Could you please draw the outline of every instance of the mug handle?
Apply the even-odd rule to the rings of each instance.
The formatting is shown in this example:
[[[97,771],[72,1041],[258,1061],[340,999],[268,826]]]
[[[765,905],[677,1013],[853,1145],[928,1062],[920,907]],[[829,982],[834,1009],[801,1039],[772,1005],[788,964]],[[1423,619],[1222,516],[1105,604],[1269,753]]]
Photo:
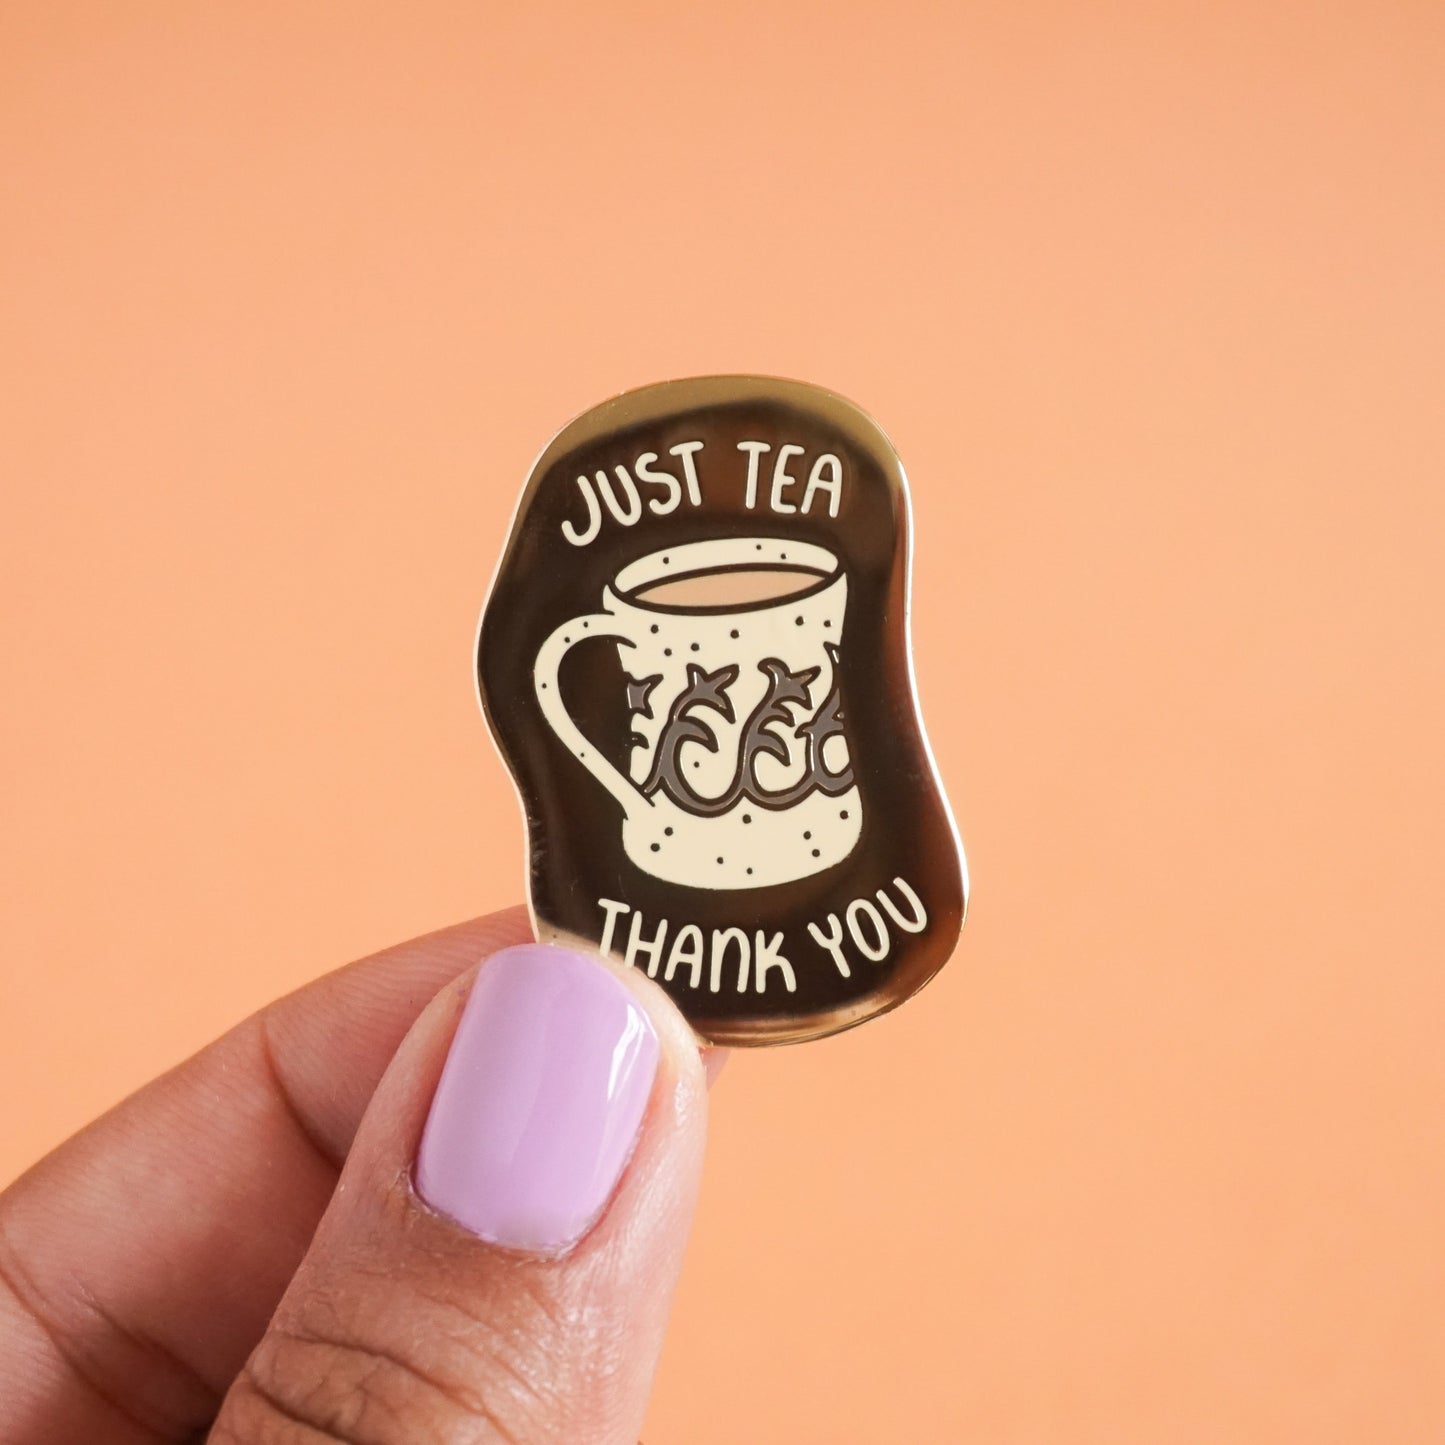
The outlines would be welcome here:
[[[584,641],[613,639],[631,643],[631,635],[619,628],[616,617],[605,613],[595,613],[577,617],[558,626],[539,648],[533,670],[534,692],[544,718],[556,736],[570,752],[618,802],[630,817],[639,807],[654,808],[655,804],[587,739],[562,703],[558,678],[562,661],[571,648]]]

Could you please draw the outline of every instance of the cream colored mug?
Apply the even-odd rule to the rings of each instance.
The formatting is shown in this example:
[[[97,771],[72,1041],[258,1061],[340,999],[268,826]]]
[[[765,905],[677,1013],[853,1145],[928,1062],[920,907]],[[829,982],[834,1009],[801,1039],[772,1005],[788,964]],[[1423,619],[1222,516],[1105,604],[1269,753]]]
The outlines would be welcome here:
[[[835,555],[823,546],[779,538],[741,537],[691,543],[650,553],[624,566],[603,589],[600,610],[563,623],[545,640],[534,661],[533,680],[542,715],[557,737],[621,806],[623,851],[635,866],[658,879],[699,889],[744,889],[782,884],[811,876],[846,859],[860,839],[861,807],[852,767],[837,681],[848,580]],[[624,673],[632,739],[626,774],[601,754],[563,705],[558,674],[570,648],[597,638],[616,641]]]

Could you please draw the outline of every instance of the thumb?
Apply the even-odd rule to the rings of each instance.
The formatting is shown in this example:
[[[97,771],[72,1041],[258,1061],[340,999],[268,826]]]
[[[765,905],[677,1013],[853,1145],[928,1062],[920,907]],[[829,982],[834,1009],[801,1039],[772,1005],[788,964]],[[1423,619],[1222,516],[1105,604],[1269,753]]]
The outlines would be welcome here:
[[[228,1393],[210,1438],[225,1445],[402,1445],[406,1442],[636,1443],[696,1198],[705,1131],[706,1087],[695,1038],[663,992],[637,972],[557,947],[525,944],[499,953],[432,1002],[405,1039],[368,1108],[329,1208],[263,1339]]]

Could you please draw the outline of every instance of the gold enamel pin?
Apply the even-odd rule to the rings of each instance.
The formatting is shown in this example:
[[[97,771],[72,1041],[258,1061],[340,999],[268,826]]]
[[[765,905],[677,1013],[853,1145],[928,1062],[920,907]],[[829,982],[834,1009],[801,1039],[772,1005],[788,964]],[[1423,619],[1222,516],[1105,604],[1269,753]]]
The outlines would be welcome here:
[[[753,377],[712,377],[662,383],[623,394],[572,420],[544,450],[529,475],[481,621],[476,664],[483,711],[522,800],[529,841],[529,897],[538,938],[599,948],[643,969],[665,988],[706,1041],[731,1046],[798,1041],[838,1031],[897,1005],[924,984],[953,952],[965,912],[966,870],[915,700],[908,637],[909,508],[904,470],[881,428],[853,404],[815,385]]]

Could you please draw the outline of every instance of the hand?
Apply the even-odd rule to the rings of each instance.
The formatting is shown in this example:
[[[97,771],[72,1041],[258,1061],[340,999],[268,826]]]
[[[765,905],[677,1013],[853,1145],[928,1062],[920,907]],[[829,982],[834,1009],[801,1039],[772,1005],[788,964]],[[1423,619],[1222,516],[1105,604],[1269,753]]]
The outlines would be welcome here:
[[[508,948],[530,938],[524,913],[517,909],[417,940],[347,967],[270,1006],[85,1129],[0,1195],[0,1438],[12,1445],[142,1445],[208,1439],[220,1445],[405,1445],[421,1442],[634,1443],[637,1438],[696,1197],[705,1133],[706,1075],[693,1034],[660,990],[639,973],[558,949]]]

